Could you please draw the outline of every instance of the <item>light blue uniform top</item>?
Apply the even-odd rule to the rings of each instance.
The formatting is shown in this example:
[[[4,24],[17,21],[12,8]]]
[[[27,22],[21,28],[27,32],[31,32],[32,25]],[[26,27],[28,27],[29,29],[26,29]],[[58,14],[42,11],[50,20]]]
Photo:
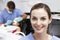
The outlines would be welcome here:
[[[33,38],[32,33],[30,33],[30,34],[22,38],[19,39],[21,40],[34,40],[34,36]],[[53,35],[51,40],[60,40],[58,37],[54,36]]]
[[[1,10],[0,17],[0,23],[6,23],[8,19],[9,20],[14,20],[14,18],[21,16],[23,13],[18,9],[13,9],[15,10],[11,13],[13,14],[9,14],[5,8],[2,12]]]

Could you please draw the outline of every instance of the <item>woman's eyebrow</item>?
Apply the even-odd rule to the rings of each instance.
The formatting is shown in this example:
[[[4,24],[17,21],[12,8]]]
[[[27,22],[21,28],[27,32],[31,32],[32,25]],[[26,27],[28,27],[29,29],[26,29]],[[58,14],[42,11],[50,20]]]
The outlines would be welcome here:
[[[35,16],[31,16],[35,18],[37,17]]]

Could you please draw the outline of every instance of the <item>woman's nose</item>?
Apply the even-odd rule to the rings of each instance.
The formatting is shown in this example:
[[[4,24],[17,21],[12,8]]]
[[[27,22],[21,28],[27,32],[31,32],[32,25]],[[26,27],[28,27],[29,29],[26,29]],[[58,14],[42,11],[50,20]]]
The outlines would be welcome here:
[[[41,25],[41,20],[37,20],[37,25]]]

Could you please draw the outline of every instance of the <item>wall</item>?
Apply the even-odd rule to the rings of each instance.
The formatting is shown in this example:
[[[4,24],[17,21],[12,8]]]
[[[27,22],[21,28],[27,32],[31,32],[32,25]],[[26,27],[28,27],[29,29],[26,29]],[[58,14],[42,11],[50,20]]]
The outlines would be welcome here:
[[[60,5],[60,0],[11,0],[15,2],[17,8],[21,9],[23,12],[29,12],[33,4],[34,5],[36,3],[41,2],[45,3],[50,6],[52,12],[60,12],[60,7],[59,3]],[[0,0],[0,10],[4,9],[6,7],[6,3],[10,0]]]

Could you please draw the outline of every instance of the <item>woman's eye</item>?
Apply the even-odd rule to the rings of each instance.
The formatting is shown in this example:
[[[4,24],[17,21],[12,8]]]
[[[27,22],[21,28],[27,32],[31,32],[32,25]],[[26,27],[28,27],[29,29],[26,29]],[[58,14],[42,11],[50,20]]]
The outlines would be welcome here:
[[[46,20],[46,18],[42,17],[41,20]]]
[[[33,20],[38,20],[35,18],[35,17],[31,19]]]

